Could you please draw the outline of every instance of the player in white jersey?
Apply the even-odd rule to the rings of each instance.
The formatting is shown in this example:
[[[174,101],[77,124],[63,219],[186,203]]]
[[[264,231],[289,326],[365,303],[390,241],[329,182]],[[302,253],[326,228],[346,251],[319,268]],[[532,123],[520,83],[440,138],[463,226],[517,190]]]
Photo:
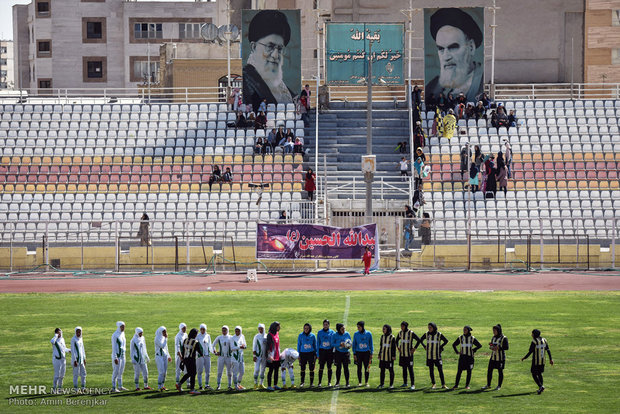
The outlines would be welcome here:
[[[183,341],[187,338],[186,327],[186,323],[180,323],[179,327],[179,331],[175,337],[175,381],[178,385],[182,372],[183,374],[183,369],[181,369],[181,365],[183,348]]]
[[[266,367],[266,344],[267,336],[265,330],[265,325],[262,323],[258,323],[258,331],[253,340],[253,345],[254,377],[254,389],[264,389],[264,375]],[[260,384],[257,382],[260,377]]]
[[[75,336],[71,340],[72,361],[73,371],[73,383],[75,392],[79,392],[78,385],[78,378],[81,377],[81,390],[85,391],[86,375],[86,371],[85,367],[86,361],[85,351],[82,334],[82,328],[79,326],[75,328]]]
[[[237,390],[241,390],[245,389],[241,384],[242,379],[245,371],[244,358],[243,350],[247,348],[246,340],[243,334],[241,326],[235,326],[235,334],[232,338],[233,342],[232,364],[233,372],[233,382]]]
[[[126,344],[126,340],[124,331],[125,329],[125,323],[121,321],[116,322],[117,330],[113,333],[111,338],[112,350],[112,365],[113,369],[112,378],[112,386],[113,392],[123,391],[127,390],[122,383],[122,376],[125,368],[126,356],[125,358]]]
[[[205,371],[205,389],[210,390],[211,388],[209,384],[210,380],[211,359],[211,355],[213,352],[212,344],[210,335],[207,332],[207,327],[204,323],[200,325],[199,332],[196,339],[202,347],[203,352],[203,356],[197,356],[197,362],[196,360],[199,389],[203,389],[202,382],[202,372]]]
[[[288,371],[291,383],[290,388],[296,388],[294,381],[294,362],[299,358],[299,354],[296,349],[290,348],[286,348],[280,355],[280,363],[282,379],[283,387],[284,389],[289,388],[286,384],[286,372]]]
[[[155,347],[155,355],[158,372],[158,391],[167,391],[164,385],[165,382],[168,365],[172,360],[168,350],[167,340],[168,338],[167,331],[165,326],[160,326],[156,332],[154,341]]]
[[[62,387],[66,369],[66,352],[71,352],[71,350],[66,347],[64,339],[62,336],[62,330],[56,327],[54,336],[50,341],[52,345],[52,358],[54,371],[52,393],[56,393]]]
[[[228,389],[232,391],[232,351],[233,345],[232,336],[230,335],[228,326],[224,325],[222,328],[222,334],[215,339],[213,343],[214,354],[218,356],[217,379],[217,390],[221,390],[221,378],[223,374],[224,368],[226,368],[228,380]]]
[[[130,355],[134,370],[134,377],[135,389],[136,391],[140,390],[139,385],[140,372],[142,374],[144,386],[144,390],[152,390],[148,385],[148,369],[147,364],[150,360],[147,350],[142,328],[138,327],[135,330],[135,334],[130,343]]]

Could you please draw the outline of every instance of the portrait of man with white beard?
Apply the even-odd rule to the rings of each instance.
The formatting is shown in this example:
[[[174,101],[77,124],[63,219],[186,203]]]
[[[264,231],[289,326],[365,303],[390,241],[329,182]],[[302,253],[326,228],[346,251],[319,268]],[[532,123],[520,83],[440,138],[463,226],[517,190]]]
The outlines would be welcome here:
[[[247,59],[243,68],[243,102],[247,105],[251,105],[254,111],[257,111],[260,104],[265,98],[268,103],[292,103],[296,93],[286,84],[283,69],[287,47],[291,39],[291,26],[285,14],[278,10],[261,10],[251,19],[247,30],[248,50]],[[301,71],[298,63],[296,71]]]
[[[446,97],[450,94],[456,97],[462,92],[466,97],[468,102],[477,102],[477,96],[483,92],[483,66],[476,58],[477,51],[483,44],[483,32],[472,16],[462,9],[454,8],[444,8],[436,11],[430,16],[430,34],[434,42],[438,65],[434,62],[426,64],[426,79],[432,79],[426,84],[425,93],[426,100],[433,94],[436,99],[441,92]],[[427,57],[435,52],[426,51]],[[426,47],[433,42],[426,42]],[[439,70],[438,75],[436,70],[437,65]]]

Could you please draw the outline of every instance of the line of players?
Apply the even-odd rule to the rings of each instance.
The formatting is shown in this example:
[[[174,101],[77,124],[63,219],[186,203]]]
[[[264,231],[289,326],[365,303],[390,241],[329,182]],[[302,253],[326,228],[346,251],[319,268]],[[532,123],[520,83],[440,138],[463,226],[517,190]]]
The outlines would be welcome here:
[[[335,388],[339,388],[342,372],[348,388],[349,379],[350,350],[352,350],[359,386],[368,387],[369,373],[375,349],[372,335],[365,327],[364,321],[359,321],[352,339],[342,323],[336,324],[336,331],[330,329],[330,321],[324,320],[322,329],[315,335],[310,324],[306,323],[298,337],[297,348],[280,349],[279,322],[273,322],[266,333],[264,324],[260,323],[252,345],[252,355],[254,363],[254,389],[278,390],[278,372],[281,371],[283,387],[287,389],[286,376],[288,371],[291,388],[296,388],[293,367],[295,361],[299,360],[301,371],[301,387],[305,386],[306,366],[309,370],[309,386],[313,387],[315,378],[314,372],[317,359],[319,363],[318,388],[322,387],[323,374],[326,367],[328,386],[332,386],[332,365],[336,365]],[[198,389],[210,390],[211,355],[217,356],[217,390],[221,390],[221,379],[226,369],[229,390],[243,390],[241,383],[245,371],[244,350],[248,348],[241,327],[236,325],[233,336],[225,324],[221,329],[221,334],[212,342],[204,323],[198,329],[191,329],[188,334],[186,324],[181,323],[175,339],[175,379],[177,391],[182,391],[183,384],[187,381],[190,393],[200,393],[195,388],[195,380],[198,375]],[[399,333],[394,337],[390,324],[383,326],[377,352],[380,371],[380,388],[384,388],[386,370],[389,374],[389,388],[394,388],[394,363],[398,354],[403,377],[403,386],[414,390],[413,356],[420,344],[425,349],[432,389],[436,389],[435,368],[438,372],[442,388],[447,388],[443,373],[442,352],[448,341],[433,322],[428,324],[428,331],[419,338],[403,320]],[[52,339],[54,376],[52,394],[61,388],[66,368],[66,352],[71,353],[74,391],[79,392],[85,389],[86,368],[86,356],[81,327],[77,326],[69,348],[66,348],[61,329],[57,328]],[[465,389],[469,389],[475,354],[482,346],[472,334],[472,327],[464,326],[462,334],[451,345],[459,356],[458,367],[454,389],[458,388],[462,372],[467,372]],[[487,373],[487,383],[482,389],[490,388],[494,369],[498,371],[497,391],[501,388],[507,351],[509,346],[507,337],[503,335],[501,325],[497,324],[493,328],[493,336],[488,344],[491,352]],[[119,321],[111,338],[112,352],[112,391],[117,392],[124,391],[122,379],[126,361],[125,322]],[[544,391],[543,376],[546,352],[552,366],[553,362],[547,341],[541,335],[539,330],[533,329],[529,351],[520,361],[532,356],[531,374],[538,387],[538,395]],[[150,361],[142,328],[137,327],[130,343],[130,360],[134,368],[135,390],[139,390],[139,380],[142,375],[145,390],[149,390],[147,365]],[[168,365],[173,360],[168,350],[168,330],[162,326],[157,329],[154,342],[159,391],[166,391],[165,384]],[[267,372],[267,387],[263,384]],[[81,388],[77,387],[81,378]],[[203,389],[203,370],[205,380]]]

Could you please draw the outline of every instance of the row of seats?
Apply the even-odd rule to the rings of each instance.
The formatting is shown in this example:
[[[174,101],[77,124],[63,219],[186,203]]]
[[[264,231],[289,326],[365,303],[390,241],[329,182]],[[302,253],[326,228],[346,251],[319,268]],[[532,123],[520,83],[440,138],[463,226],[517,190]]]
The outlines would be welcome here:
[[[205,156],[183,157],[149,157],[95,156],[51,157],[47,156],[41,157],[20,156],[8,157],[2,157],[0,163],[5,166],[50,165],[68,165],[72,166],[91,165],[122,165],[127,166],[140,165],[172,165],[173,170],[190,165],[217,164],[229,164],[240,165],[257,164],[259,165],[270,164],[290,163],[299,164],[303,163],[303,158],[301,154],[267,154],[265,155],[233,156]]]
[[[223,103],[217,104],[210,104],[135,104],[131,105],[127,104],[113,104],[95,105],[68,104],[62,105],[58,104],[50,105],[10,104],[0,105],[0,112],[33,113],[87,113],[91,114],[104,113],[183,113],[194,112],[206,113],[229,112],[229,106]],[[291,103],[287,104],[267,104],[267,112],[295,111],[295,105]]]
[[[508,184],[509,188],[517,190],[546,190],[565,189],[572,190],[576,189],[605,190],[609,189],[614,190],[620,188],[620,184],[617,179],[609,180],[590,180],[586,179],[580,180],[571,180],[557,179],[552,181],[540,180],[510,180]],[[423,181],[423,189],[425,192],[448,191],[461,191],[469,185],[461,181],[440,181],[432,182],[428,181]]]

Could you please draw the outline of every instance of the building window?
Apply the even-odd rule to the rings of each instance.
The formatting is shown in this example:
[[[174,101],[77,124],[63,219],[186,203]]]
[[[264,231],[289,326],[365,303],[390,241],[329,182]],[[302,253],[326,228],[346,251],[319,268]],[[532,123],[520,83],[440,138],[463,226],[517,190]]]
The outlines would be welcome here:
[[[102,37],[102,22],[88,22],[86,23],[87,29],[87,38],[90,39],[101,39]]]
[[[226,75],[218,78],[218,98],[219,102],[226,102],[227,98],[228,77]],[[231,80],[230,84],[231,88],[242,88],[242,76],[235,74],[231,74]]]
[[[38,87],[41,89],[50,89],[52,86],[52,80],[50,79],[39,79],[38,83],[39,85]]]
[[[39,58],[52,57],[51,40],[38,40],[37,43],[37,57]]]
[[[7,65],[7,59],[5,58],[0,58],[0,66],[4,66]]]
[[[7,53],[7,47],[2,46],[4,47],[0,47],[0,53],[5,54]]]
[[[159,66],[159,61],[138,60],[134,60],[133,65],[132,81],[139,82],[141,81],[145,83],[149,83],[149,75],[150,77],[150,82],[155,84],[158,80]]]
[[[137,39],[153,39],[155,38],[160,39],[163,37],[162,24],[160,23],[134,23],[134,37]]]
[[[88,56],[83,58],[83,82],[107,82],[107,57],[102,57]]]
[[[614,9],[616,10],[612,10],[612,26],[620,26],[620,9]]]
[[[0,78],[4,78],[6,77],[8,72],[5,70],[0,70]]]
[[[201,36],[200,31],[201,33],[201,23],[179,23],[179,39],[199,39]]]
[[[611,64],[614,65],[620,65],[620,49],[612,49],[611,52]]]
[[[50,2],[48,1],[42,1],[40,0],[36,2],[36,13],[37,17],[49,17],[51,14],[50,6]]]

